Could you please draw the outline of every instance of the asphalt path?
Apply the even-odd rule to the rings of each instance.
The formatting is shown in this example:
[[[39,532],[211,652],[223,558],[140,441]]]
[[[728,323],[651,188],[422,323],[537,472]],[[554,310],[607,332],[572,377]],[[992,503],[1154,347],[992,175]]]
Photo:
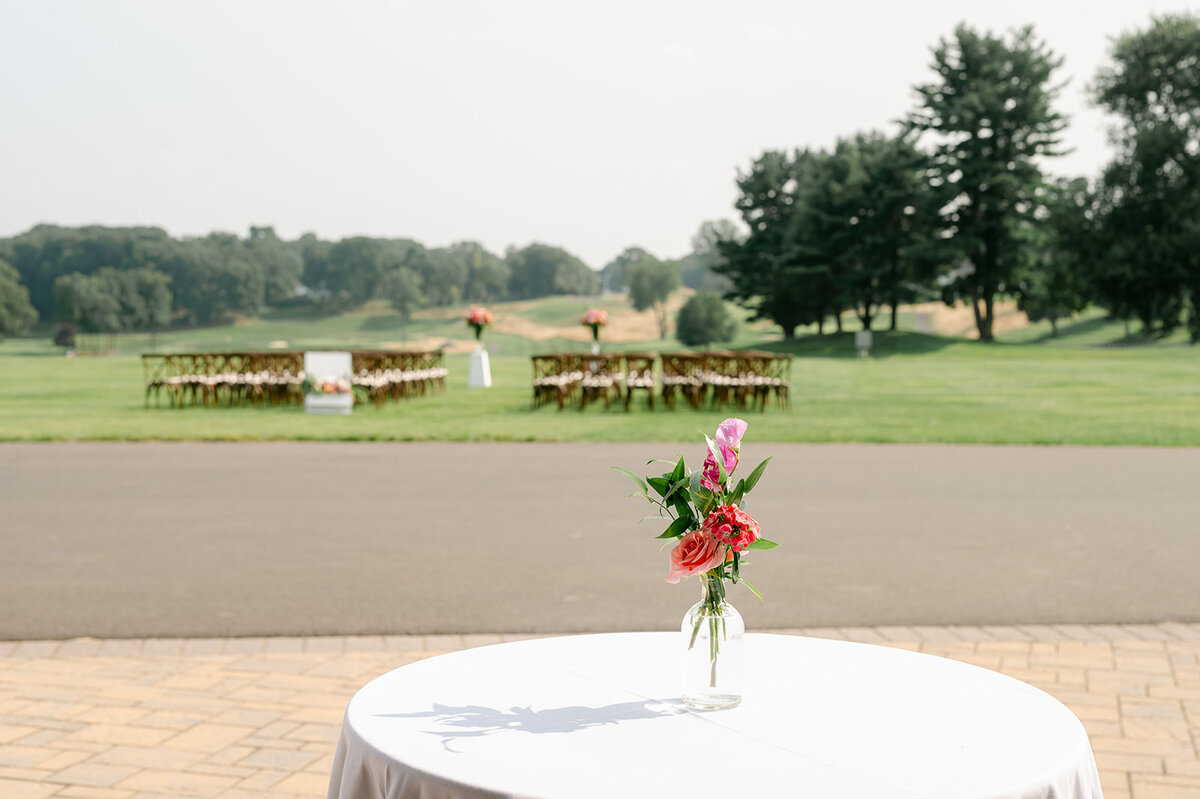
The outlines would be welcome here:
[[[0,639],[107,637],[649,630],[674,628],[700,592],[695,582],[665,584],[666,558],[652,524],[637,524],[649,506],[625,496],[632,485],[608,465],[644,470],[647,458],[681,451],[698,466],[703,446],[650,444],[292,443],[72,443],[0,445]],[[739,586],[730,595],[751,627],[1200,621],[1200,449],[761,444],[749,439],[743,469],[769,454],[776,456],[746,506],[781,548],[752,556],[743,573],[765,594],[764,605]]]

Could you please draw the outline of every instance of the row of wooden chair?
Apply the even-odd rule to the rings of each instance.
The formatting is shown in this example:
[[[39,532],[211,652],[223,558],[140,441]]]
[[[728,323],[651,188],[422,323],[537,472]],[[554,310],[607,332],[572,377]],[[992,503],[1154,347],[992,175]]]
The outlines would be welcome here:
[[[790,408],[790,384],[791,356],[758,351],[662,353],[661,397],[668,408],[675,409],[677,394],[697,410],[707,404],[715,408],[732,405],[740,409],[764,409],[772,398],[779,407]],[[533,379],[533,408],[554,402],[561,409],[572,403],[584,409],[590,401],[603,398],[608,408],[614,395],[619,400],[623,393],[625,409],[629,410],[634,390],[645,390],[651,410],[655,407],[655,355],[648,353],[591,355],[576,353],[532,355]]]
[[[773,398],[778,407],[790,409],[791,355],[754,351],[708,351],[689,353],[666,353],[662,354],[663,376],[662,398],[669,408],[674,409],[676,392],[692,407],[698,409],[707,404],[717,408],[731,404],[739,409],[756,408],[762,411]]]
[[[159,405],[164,392],[170,406],[275,405],[303,402],[304,361],[302,352],[215,352],[211,353],[179,353],[142,355],[145,384],[145,405],[149,406],[151,395]],[[352,373],[348,376],[352,385],[366,389],[369,400],[379,406],[390,400],[406,399],[444,388],[447,374],[441,352],[352,351]]]
[[[619,399],[621,395],[621,384],[625,377],[622,367],[622,355],[590,355],[575,353],[564,353],[532,356],[533,378],[533,408],[553,402],[561,409],[569,403],[578,403],[582,410],[590,402],[601,398],[609,408],[614,396]]]
[[[444,391],[448,371],[443,365],[443,354],[439,351],[432,352],[361,351],[352,353],[352,385],[367,389],[369,400],[379,408],[389,400],[395,401],[425,395],[434,391]]]

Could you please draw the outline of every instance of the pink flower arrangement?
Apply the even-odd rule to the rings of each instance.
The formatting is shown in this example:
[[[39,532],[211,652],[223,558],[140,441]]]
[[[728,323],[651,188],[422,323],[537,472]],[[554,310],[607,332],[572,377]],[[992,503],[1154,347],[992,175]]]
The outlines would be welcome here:
[[[303,393],[308,394],[348,394],[353,393],[353,387],[349,379],[345,377],[334,378],[330,377],[319,377],[305,376],[301,385]]]
[[[608,315],[605,310],[592,308],[586,311],[583,315],[581,320],[581,324],[591,328],[594,342],[599,340],[599,328],[608,323]]]
[[[476,340],[480,340],[483,329],[492,323],[493,319],[490,310],[479,306],[472,306],[466,316],[466,323],[474,329]]]
[[[700,575],[718,582],[745,583],[740,574],[741,558],[746,551],[774,549],[778,544],[761,536],[759,524],[741,505],[761,477],[770,458],[763,461],[746,477],[732,484],[732,476],[739,464],[742,439],[749,425],[743,419],[729,418],[719,424],[715,439],[705,436],[708,447],[703,467],[690,473],[682,456],[671,471],[658,477],[640,477],[630,471],[614,466],[638,485],[644,497],[659,508],[661,517],[671,521],[658,539],[678,539],[670,554],[667,581],[674,584],[689,576]],[[748,588],[761,598],[757,590],[746,584]]]

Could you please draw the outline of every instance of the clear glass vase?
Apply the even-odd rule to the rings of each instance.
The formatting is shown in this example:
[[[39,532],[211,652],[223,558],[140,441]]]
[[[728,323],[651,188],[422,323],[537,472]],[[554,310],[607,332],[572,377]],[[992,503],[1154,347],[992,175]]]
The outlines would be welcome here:
[[[683,645],[682,659],[682,700],[690,707],[705,710],[716,710],[736,707],[741,702],[744,659],[744,622],[737,610],[726,601],[723,579],[706,573],[700,576],[703,592],[702,598],[686,613],[681,626]]]

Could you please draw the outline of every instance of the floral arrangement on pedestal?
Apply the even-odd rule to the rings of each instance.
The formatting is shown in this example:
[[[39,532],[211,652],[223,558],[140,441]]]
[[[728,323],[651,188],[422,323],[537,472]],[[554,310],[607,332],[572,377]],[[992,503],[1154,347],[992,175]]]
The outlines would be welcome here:
[[[744,478],[733,483],[732,476],[739,466],[741,443],[749,424],[742,419],[730,418],[720,422],[714,439],[706,436],[707,452],[702,468],[690,472],[682,456],[675,462],[663,460],[674,468],[658,477],[641,477],[628,470],[614,467],[635,482],[642,496],[659,510],[647,518],[669,519],[668,527],[656,537],[674,543],[669,556],[668,583],[694,576],[701,578],[702,598],[685,616],[681,629],[686,642],[683,656],[684,702],[702,709],[724,709],[740,704],[744,624],[739,613],[726,600],[726,583],[742,583],[762,601],[762,594],[740,576],[746,552],[774,549],[778,544],[762,536],[758,522],[742,507],[748,494],[757,484],[771,458],[763,460]]]
[[[581,318],[581,324],[591,329],[594,342],[599,343],[599,334],[600,328],[606,325],[609,320],[607,312],[602,309],[597,309],[593,308],[586,311]]]
[[[491,311],[483,307],[477,306],[472,306],[467,314],[465,318],[467,325],[474,329],[476,340],[480,342],[483,329],[491,324],[493,320]]]

